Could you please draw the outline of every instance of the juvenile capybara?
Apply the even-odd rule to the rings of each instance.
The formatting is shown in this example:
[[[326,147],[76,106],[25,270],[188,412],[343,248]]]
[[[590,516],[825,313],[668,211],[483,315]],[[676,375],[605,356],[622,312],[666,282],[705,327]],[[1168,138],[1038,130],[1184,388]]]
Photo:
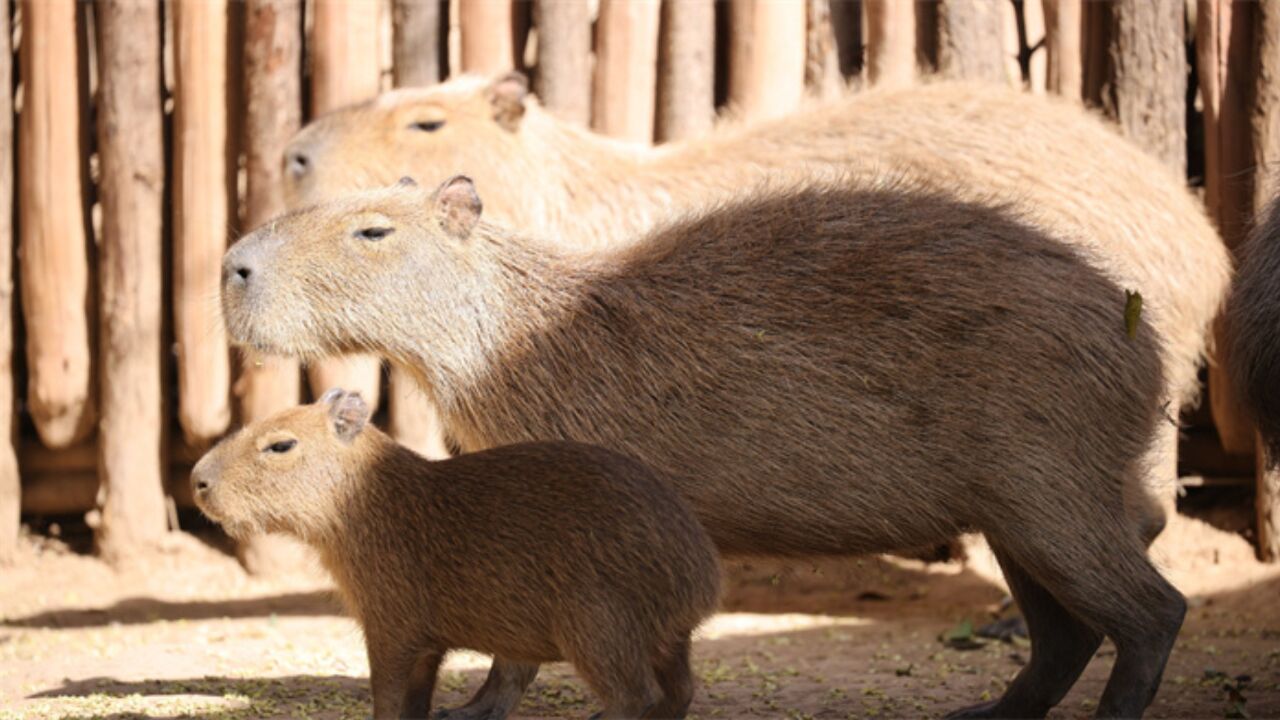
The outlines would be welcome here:
[[[1280,460],[1280,200],[1274,199],[1255,220],[1250,236],[1240,249],[1239,266],[1224,319],[1229,373],[1242,404],[1252,417],[1266,446],[1269,464],[1274,465]]]
[[[1199,202],[1186,188],[1185,180],[1120,136],[1114,127],[1074,102],[1026,93],[996,84],[940,82],[910,88],[866,91],[809,107],[788,117],[754,125],[730,124],[700,139],[648,149],[606,138],[560,120],[541,109],[518,75],[494,79],[465,77],[426,89],[404,89],[320,118],[297,134],[286,152],[285,195],[294,208],[357,189],[386,186],[407,174],[430,188],[456,172],[471,176],[485,192],[487,217],[572,250],[628,243],[680,211],[700,208],[715,200],[728,200],[763,176],[805,178],[820,168],[865,172],[867,168],[891,168],[959,199],[982,202],[995,195],[1016,206],[1028,222],[1083,251],[1121,286],[1142,291],[1145,311],[1162,339],[1172,415],[1199,395],[1198,375],[1211,323],[1221,307],[1230,278],[1230,257]],[[1169,454],[1156,481],[1170,487],[1175,478]],[[1166,444],[1174,440],[1174,428],[1166,425]]]
[[[986,535],[1027,618],[1035,652],[1000,700],[966,711],[971,715],[1038,716],[1062,699],[1106,635],[1119,650],[1098,714],[1137,717],[1151,700],[1184,615],[1185,601],[1148,561],[1141,531],[1125,512],[1125,497],[1137,487],[1162,403],[1162,375],[1156,335],[1141,318],[1128,334],[1124,292],[1072,249],[993,206],[956,202],[899,179],[875,183],[742,189],[743,199],[671,222],[621,252],[584,261],[480,220],[481,202],[470,180],[457,176],[432,192],[406,182],[295,211],[238,241],[224,257],[223,306],[231,337],[267,352],[312,358],[352,350],[378,352],[414,374],[468,451],[537,439],[565,439],[595,443],[636,457],[672,480],[723,553],[803,556],[859,554],[931,545],[972,529]]]
[[[453,718],[503,718],[516,706],[541,662],[568,659],[603,701],[605,717],[683,717],[694,690],[689,663],[690,633],[718,604],[719,568],[714,546],[679,495],[641,463],[602,448],[567,442],[524,443],[432,462],[399,445],[367,422],[369,409],[359,395],[334,389],[313,404],[290,409],[242,429],[206,454],[192,471],[193,488],[198,507],[238,538],[261,530],[290,533],[315,548],[367,639],[375,717],[427,717],[438,666],[448,649],[467,648],[493,654],[505,683],[484,685],[469,705],[447,714]]]

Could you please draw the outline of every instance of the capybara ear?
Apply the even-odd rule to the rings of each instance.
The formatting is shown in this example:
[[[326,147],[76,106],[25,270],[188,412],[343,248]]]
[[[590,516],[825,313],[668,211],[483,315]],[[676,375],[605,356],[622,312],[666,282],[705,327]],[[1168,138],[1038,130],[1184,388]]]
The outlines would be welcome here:
[[[335,433],[343,442],[349,443],[364,429],[370,414],[370,409],[358,392],[346,392],[339,388],[335,388],[326,392],[320,400],[327,405],[330,424]]]
[[[519,72],[510,72],[496,79],[488,89],[487,95],[492,106],[495,121],[506,130],[513,131],[517,129],[525,111],[525,103],[528,93],[528,80],[525,75]]]
[[[481,216],[482,204],[471,179],[463,175],[455,175],[444,182],[434,195],[435,206],[440,216],[441,225],[447,234],[457,239],[464,239],[469,236]]]
[[[403,176],[398,181],[397,185],[401,187],[413,188],[419,186],[415,179],[409,176]]]

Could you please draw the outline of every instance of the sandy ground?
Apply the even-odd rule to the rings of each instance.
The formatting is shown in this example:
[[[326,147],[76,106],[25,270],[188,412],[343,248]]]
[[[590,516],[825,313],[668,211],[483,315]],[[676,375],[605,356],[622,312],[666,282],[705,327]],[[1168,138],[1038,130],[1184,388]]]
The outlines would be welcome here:
[[[275,717],[347,718],[367,716],[367,664],[359,631],[335,606],[323,576],[305,562],[299,572],[266,580],[249,577],[214,541],[177,533],[163,551],[118,571],[47,538],[27,538],[18,565],[0,571],[0,718]],[[737,565],[726,610],[704,627],[695,646],[695,667],[701,683],[690,715],[697,718],[777,717],[788,718],[931,717],[999,693],[1030,654],[1025,642],[989,642],[974,650],[944,646],[938,636],[965,623],[984,624],[998,611],[1004,593],[982,562],[932,564],[883,558],[786,566],[763,562]],[[1244,539],[1181,517],[1158,543],[1154,553],[1171,578],[1192,598],[1192,608],[1149,717],[1280,717],[1280,567],[1258,564]],[[518,713],[524,717],[586,717],[597,706],[566,665],[546,666]],[[436,705],[457,706],[480,683],[488,663],[485,657],[460,652],[449,658],[437,694]],[[1088,716],[1101,691],[1115,651],[1105,644],[1079,684],[1053,714],[1057,717]]]

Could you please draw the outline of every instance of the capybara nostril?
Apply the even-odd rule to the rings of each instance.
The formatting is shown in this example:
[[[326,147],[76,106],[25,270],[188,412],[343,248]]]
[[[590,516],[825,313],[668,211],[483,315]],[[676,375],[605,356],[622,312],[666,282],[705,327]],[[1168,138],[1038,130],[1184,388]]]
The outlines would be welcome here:
[[[193,479],[193,488],[197,494],[203,494],[208,492],[211,486],[208,480],[201,478],[197,478]]]
[[[234,269],[234,274],[242,280],[247,281],[251,274],[251,270],[246,266],[240,266]]]
[[[289,173],[294,177],[300,177],[308,173],[311,168],[311,162],[309,158],[305,153],[299,151],[287,152],[286,159],[286,166]]]

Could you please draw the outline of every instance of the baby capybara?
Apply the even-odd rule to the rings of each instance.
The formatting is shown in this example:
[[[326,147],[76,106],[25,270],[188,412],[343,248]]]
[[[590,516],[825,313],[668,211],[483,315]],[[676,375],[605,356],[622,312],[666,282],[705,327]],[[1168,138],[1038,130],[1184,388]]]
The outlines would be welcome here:
[[[467,648],[495,655],[495,672],[469,704],[449,717],[503,718],[516,706],[540,663],[568,659],[604,703],[604,717],[683,717],[694,691],[689,660],[691,631],[718,606],[719,569],[714,547],[686,505],[653,472],[639,462],[597,447],[565,442],[514,445],[432,462],[401,446],[367,422],[369,408],[359,395],[334,389],[313,404],[290,409],[240,430],[205,455],[191,474],[197,505],[235,537],[263,531],[289,533],[314,547],[335,580],[344,601],[366,633],[375,717],[424,717],[429,712],[437,668],[448,649]]]

